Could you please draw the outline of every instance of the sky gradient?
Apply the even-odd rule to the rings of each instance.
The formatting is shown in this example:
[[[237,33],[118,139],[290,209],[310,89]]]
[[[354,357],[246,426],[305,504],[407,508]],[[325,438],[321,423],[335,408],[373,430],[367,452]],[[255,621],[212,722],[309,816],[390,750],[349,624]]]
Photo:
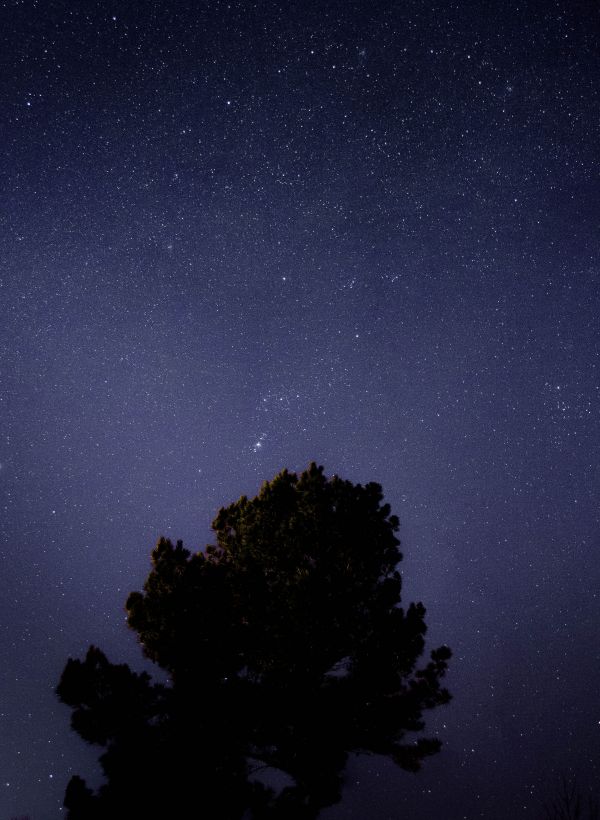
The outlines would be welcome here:
[[[0,4],[0,360],[0,513],[2,592],[0,608],[0,816],[58,820],[66,783],[74,772],[97,778],[96,753],[69,731],[69,712],[53,694],[66,660],[98,644],[112,661],[144,666],[122,608],[129,591],[142,587],[152,547],[161,533],[197,550],[210,541],[210,523],[219,507],[256,490],[283,467],[301,471],[312,459],[352,482],[378,481],[401,523],[405,601],[422,600],[428,611],[430,647],[446,642],[455,652],[447,682],[455,700],[429,719],[445,748],[414,777],[375,757],[352,761],[343,803],[322,815],[327,820],[436,820],[537,818],[560,773],[576,771],[585,788],[598,783],[600,736],[599,306],[600,302],[600,11],[595,2],[352,2],[127,2],[10,0]]]

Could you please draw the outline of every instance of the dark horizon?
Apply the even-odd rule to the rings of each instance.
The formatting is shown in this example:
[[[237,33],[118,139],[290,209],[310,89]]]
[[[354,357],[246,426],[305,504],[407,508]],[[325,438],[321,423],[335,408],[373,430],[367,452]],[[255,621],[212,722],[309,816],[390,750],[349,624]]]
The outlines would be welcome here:
[[[100,645],[113,663],[145,664],[125,623],[124,602],[149,573],[149,554],[160,534],[198,550],[211,540],[210,523],[220,507],[256,490],[284,467],[299,472],[313,460],[352,482],[377,481],[401,522],[403,598],[426,606],[429,648],[446,642],[454,651],[447,682],[454,701],[426,721],[445,745],[418,775],[405,774],[374,757],[351,763],[343,802],[322,814],[325,820],[539,818],[562,773],[575,774],[583,790],[598,784],[599,466],[599,127],[600,11],[597,4],[552,2],[428,4],[422,0],[318,3],[128,2],[8,0],[0,15],[1,180],[2,430],[0,445],[2,520],[0,816],[58,820],[67,781],[75,771],[98,778],[97,753],[69,730],[69,713],[53,692],[67,659]]]

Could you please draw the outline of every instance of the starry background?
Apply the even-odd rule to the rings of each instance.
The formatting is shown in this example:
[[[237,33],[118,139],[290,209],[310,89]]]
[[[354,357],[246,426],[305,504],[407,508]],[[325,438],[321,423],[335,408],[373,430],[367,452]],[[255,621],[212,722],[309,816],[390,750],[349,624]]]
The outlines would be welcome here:
[[[124,621],[124,600],[148,573],[150,551],[160,533],[203,548],[217,507],[256,490],[282,468],[303,469],[311,459],[352,481],[378,480],[402,524],[405,600],[422,599],[428,609],[431,645],[446,641],[455,651],[448,682],[455,699],[428,722],[444,741],[444,751],[414,777],[375,757],[352,759],[343,803],[323,814],[326,820],[537,817],[560,772],[577,772],[582,785],[595,786],[600,762],[599,645],[599,263],[600,17],[597,3],[388,0],[177,2],[15,0],[0,3],[0,326],[1,376],[0,816],[57,820],[70,774],[80,772],[98,783],[97,753],[69,732],[69,712],[53,692],[68,656],[81,656],[91,642],[138,669],[144,664]]]

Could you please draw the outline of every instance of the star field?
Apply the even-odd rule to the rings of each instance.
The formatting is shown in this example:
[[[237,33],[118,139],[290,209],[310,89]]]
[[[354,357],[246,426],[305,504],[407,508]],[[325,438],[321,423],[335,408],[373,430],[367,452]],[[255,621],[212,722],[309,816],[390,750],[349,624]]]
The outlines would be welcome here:
[[[0,605],[0,817],[59,818],[66,782],[75,771],[97,779],[96,753],[69,731],[69,713],[53,695],[65,661],[95,643],[116,663],[145,664],[124,619],[124,599],[146,578],[150,551],[160,534],[202,548],[215,512],[284,468],[302,470],[312,459],[353,482],[379,481],[401,524],[405,599],[425,602],[431,646],[445,642],[455,651],[447,684],[455,699],[427,724],[444,740],[444,750],[415,777],[373,757],[351,762],[344,802],[324,813],[327,820],[538,817],[561,772],[575,772],[586,788],[598,783],[600,725],[598,620],[600,609],[599,411],[600,13],[595,2],[443,3],[342,0],[326,2],[122,2],[14,0],[0,3],[0,254],[1,356],[0,526],[3,590]]]

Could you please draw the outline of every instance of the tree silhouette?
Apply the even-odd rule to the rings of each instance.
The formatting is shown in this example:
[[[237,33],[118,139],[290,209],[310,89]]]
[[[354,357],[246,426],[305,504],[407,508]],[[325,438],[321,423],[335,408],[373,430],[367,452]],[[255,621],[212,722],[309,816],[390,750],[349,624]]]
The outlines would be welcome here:
[[[439,740],[412,736],[424,730],[423,711],[448,702],[450,694],[440,685],[451,653],[445,646],[435,650],[423,668],[416,668],[424,649],[425,609],[420,603],[400,608],[398,519],[391,514],[378,484],[356,485],[335,476],[328,480],[314,463],[300,476],[284,471],[263,486],[256,499],[243,498],[219,512],[213,524],[217,543],[195,555],[161,537],[152,554],[152,569],[141,592],[132,592],[127,601],[128,624],[137,632],[145,655],[169,673],[169,685],[153,684],[148,676],[111,663],[93,646],[84,661],[69,660],[57,691],[62,701],[73,707],[72,726],[85,740],[105,747],[101,761],[107,780],[96,795],[77,777],[70,782],[65,800],[71,818],[188,816],[192,808],[206,818],[240,818],[248,810],[253,818],[315,819],[321,808],[339,801],[347,755],[353,751],[388,755],[403,769],[418,771],[423,758],[440,750]],[[286,773],[288,785],[276,792],[251,777],[260,768]]]
[[[590,791],[585,795],[575,779],[563,775],[555,795],[544,804],[545,820],[600,820],[600,803],[596,795]]]

